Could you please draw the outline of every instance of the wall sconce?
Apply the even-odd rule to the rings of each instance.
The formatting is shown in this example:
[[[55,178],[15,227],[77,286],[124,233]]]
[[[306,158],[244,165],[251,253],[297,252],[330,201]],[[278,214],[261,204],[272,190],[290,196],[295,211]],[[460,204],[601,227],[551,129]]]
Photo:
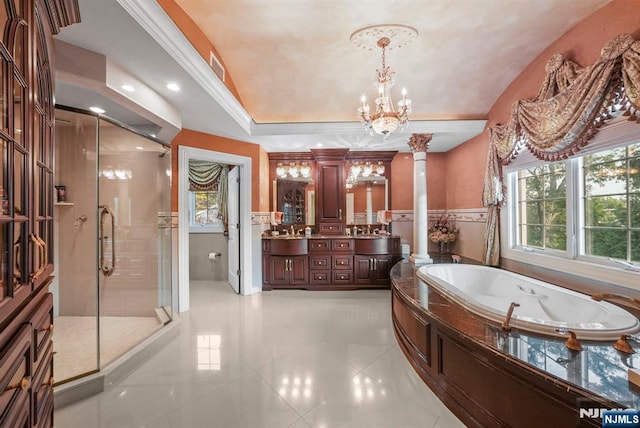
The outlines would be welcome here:
[[[300,164],[290,163],[287,167],[281,163],[278,163],[275,171],[277,176],[281,178],[285,178],[288,176],[292,178],[299,178],[297,177],[309,178],[311,174],[311,167],[305,161]]]
[[[376,164],[372,164],[372,163],[368,161],[363,164],[357,162],[351,165],[350,169],[351,175],[355,180],[359,176],[365,177],[374,176],[379,176],[383,175],[385,171],[385,167],[383,162],[379,160]]]

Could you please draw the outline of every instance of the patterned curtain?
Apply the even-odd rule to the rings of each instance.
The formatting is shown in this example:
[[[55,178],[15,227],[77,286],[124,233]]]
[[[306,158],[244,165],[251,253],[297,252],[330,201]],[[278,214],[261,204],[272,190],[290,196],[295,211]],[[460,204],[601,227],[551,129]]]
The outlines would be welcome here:
[[[223,222],[224,230],[228,231],[227,212],[228,190],[228,180],[227,180],[229,169],[228,165],[205,161],[199,161],[189,161],[189,190],[194,191],[218,191],[218,201],[219,211]]]
[[[611,40],[602,48],[600,59],[591,66],[583,69],[560,54],[554,55],[547,63],[545,81],[535,98],[517,101],[513,104],[510,116],[506,123],[497,125],[489,129],[490,139],[483,196],[483,204],[488,207],[488,218],[485,236],[484,264],[495,265],[499,264],[499,234],[498,219],[500,208],[504,201],[502,174],[502,165],[508,165],[525,147],[538,159],[550,162],[558,161],[573,156],[589,143],[600,127],[610,118],[612,113],[621,108],[626,110],[624,114],[629,116],[629,120],[640,121],[637,117],[640,106],[640,41],[635,41],[630,34],[622,34]]]

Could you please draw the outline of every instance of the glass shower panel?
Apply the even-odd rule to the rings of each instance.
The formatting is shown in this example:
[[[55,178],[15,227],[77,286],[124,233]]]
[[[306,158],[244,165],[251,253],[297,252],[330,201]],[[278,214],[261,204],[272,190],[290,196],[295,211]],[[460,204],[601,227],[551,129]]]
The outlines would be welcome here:
[[[170,287],[166,292],[166,263],[170,264],[170,243],[167,248],[166,230],[161,227],[160,214],[170,211],[170,181],[166,172],[170,155],[164,146],[101,119],[99,128],[98,175],[98,230],[100,330],[100,368],[108,364],[154,333],[171,319]]]
[[[96,200],[97,178],[97,148],[98,122],[97,117],[58,109],[56,113],[56,135],[54,184],[57,190],[54,202],[54,253],[55,277],[53,285],[50,289],[54,295],[54,321],[55,327],[53,340],[55,353],[54,368],[55,380],[59,383],[98,371],[98,295],[96,266],[97,254],[96,237],[97,233]]]

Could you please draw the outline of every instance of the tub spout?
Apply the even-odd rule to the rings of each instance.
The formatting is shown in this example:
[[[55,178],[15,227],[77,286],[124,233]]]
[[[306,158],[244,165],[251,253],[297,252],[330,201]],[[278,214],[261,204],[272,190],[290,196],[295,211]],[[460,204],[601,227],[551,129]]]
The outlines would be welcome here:
[[[584,349],[583,348],[580,342],[577,338],[575,332],[574,332],[570,330],[560,329],[556,329],[557,332],[563,334],[569,334],[570,336],[565,342],[564,346],[573,351],[581,351]]]
[[[512,317],[514,309],[520,306],[520,304],[516,302],[511,302],[504,321],[501,327],[503,331],[509,331],[511,330],[510,321]]]
[[[630,335],[624,334],[620,336],[620,338],[614,343],[613,347],[617,350],[626,354],[630,354],[635,353],[635,352],[631,346],[628,341],[631,337]]]
[[[590,296],[594,300],[599,301],[606,300],[604,301],[615,300],[621,300],[629,303],[635,307],[635,309],[640,310],[640,300],[635,298],[625,296],[611,293],[600,293],[602,294],[597,294]]]

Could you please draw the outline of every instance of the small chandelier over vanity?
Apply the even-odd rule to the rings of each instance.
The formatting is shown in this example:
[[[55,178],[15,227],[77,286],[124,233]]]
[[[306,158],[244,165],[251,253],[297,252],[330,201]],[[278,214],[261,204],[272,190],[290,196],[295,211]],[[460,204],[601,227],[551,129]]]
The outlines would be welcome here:
[[[412,111],[411,100],[406,97],[406,89],[402,89],[402,99],[397,102],[397,111],[392,100],[390,89],[395,84],[395,74],[386,63],[386,50],[408,46],[418,35],[416,28],[398,24],[385,24],[365,27],[354,32],[350,37],[350,41],[359,47],[368,50],[378,47],[382,49],[382,67],[376,70],[376,78],[374,84],[378,93],[375,102],[375,112],[371,115],[369,105],[366,101],[366,96],[362,94],[361,103],[357,110],[358,116],[365,128],[372,136],[374,132],[386,137],[400,127],[401,132],[405,129],[409,121],[409,117]]]
[[[294,163],[289,163],[289,165],[283,165],[283,163],[278,163],[276,169],[276,175],[280,178],[298,178],[300,177],[305,178],[309,178],[311,174],[311,167],[305,161],[300,164]]]
[[[358,181],[360,177],[366,179],[369,177],[379,177],[383,175],[386,169],[384,164],[381,160],[374,164],[368,161],[363,163],[356,162],[351,165],[349,169],[349,175],[346,180],[346,188],[350,189],[358,185],[359,181]]]

